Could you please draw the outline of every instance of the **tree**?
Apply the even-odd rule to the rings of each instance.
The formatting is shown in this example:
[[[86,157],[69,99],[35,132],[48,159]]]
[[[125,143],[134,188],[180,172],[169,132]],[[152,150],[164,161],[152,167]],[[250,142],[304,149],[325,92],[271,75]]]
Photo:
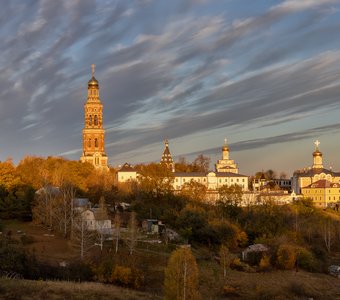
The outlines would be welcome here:
[[[193,200],[194,201],[203,201],[205,198],[207,190],[207,187],[203,184],[192,180],[189,182],[184,183],[182,187],[181,194],[189,199]]]
[[[222,244],[220,248],[219,254],[220,256],[220,263],[223,269],[223,277],[226,278],[226,274],[228,263],[228,254],[229,252],[227,247],[223,244]]]
[[[169,259],[167,267],[165,270],[164,291],[165,296],[164,299],[167,300],[195,300],[200,299],[198,288],[198,280],[199,272],[196,261],[190,249],[191,248],[180,248],[172,253]]]
[[[193,165],[194,172],[208,172],[210,163],[210,158],[201,154],[200,155],[199,154],[195,160],[194,160],[192,165]]]
[[[11,159],[8,159],[4,162],[0,162],[0,182],[1,186],[3,186],[5,190],[9,191],[13,189],[14,187],[19,185],[21,182],[20,178],[18,175]]]
[[[331,247],[334,241],[334,225],[331,219],[330,218],[326,218],[321,221],[321,227],[323,239],[328,253],[332,252],[331,251]]]
[[[96,226],[97,240],[100,242],[95,244],[100,246],[101,250],[103,249],[103,244],[107,237],[112,234],[111,229],[111,225],[109,229],[108,218],[108,216],[105,202],[105,198],[101,195],[99,202],[99,207],[96,212]]]
[[[236,184],[229,186],[225,185],[218,189],[218,190],[220,197],[220,201],[226,205],[240,206],[239,205],[242,200],[242,196],[243,194],[241,186],[240,186]]]
[[[240,211],[240,210],[239,206],[242,200],[242,196],[243,194],[242,189],[239,185],[235,184],[230,186],[225,185],[218,189],[219,194],[220,198],[217,202],[217,207],[221,210],[222,214],[222,217],[226,216],[230,217],[234,217],[237,216]]]
[[[178,162],[175,163],[175,168],[176,172],[192,172],[192,165],[186,161],[185,157],[179,157]]]
[[[172,172],[166,165],[162,164],[152,163],[148,165],[137,165],[136,168],[139,172],[141,176],[139,178],[139,191],[143,196],[158,199],[162,198],[163,196],[172,195],[174,176]]]
[[[33,215],[33,219],[36,223],[53,228],[55,224],[54,221],[59,218],[55,216],[58,214],[56,212],[58,208],[61,197],[60,189],[49,185],[47,185],[36,192],[35,198],[33,204],[32,211]]]
[[[118,251],[120,235],[121,220],[119,211],[117,210],[114,218],[114,222],[115,238],[115,253],[119,252]]]
[[[88,252],[94,245],[95,239],[95,232],[89,230],[88,226],[82,215],[78,215],[74,220],[74,223],[72,235],[72,239],[74,247],[79,251],[80,259],[83,260],[85,256]]]
[[[127,238],[126,236],[125,243],[126,243],[129,250],[130,255],[132,255],[134,250],[137,243],[138,234],[137,227],[136,213],[134,212],[132,212],[130,216],[130,217],[128,225]]]

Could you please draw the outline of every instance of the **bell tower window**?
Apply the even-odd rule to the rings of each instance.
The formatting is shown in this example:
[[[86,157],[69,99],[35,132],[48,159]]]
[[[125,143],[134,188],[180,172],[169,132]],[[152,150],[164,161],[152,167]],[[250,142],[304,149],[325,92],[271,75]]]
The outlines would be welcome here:
[[[94,125],[98,125],[98,118],[96,114],[94,117]]]
[[[91,139],[89,139],[88,142],[88,147],[91,148]]]
[[[89,124],[91,127],[92,123],[92,115],[90,115],[89,118]]]
[[[99,139],[95,138],[95,146],[97,149],[98,145],[98,140]]]

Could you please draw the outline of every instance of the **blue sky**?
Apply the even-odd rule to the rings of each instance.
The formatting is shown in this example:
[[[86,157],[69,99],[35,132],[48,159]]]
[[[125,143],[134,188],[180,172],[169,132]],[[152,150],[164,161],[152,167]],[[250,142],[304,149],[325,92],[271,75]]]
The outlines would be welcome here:
[[[340,136],[340,0],[220,0],[141,0],[99,1],[89,0],[41,1],[1,0],[0,23],[0,161],[12,156],[16,163],[26,155],[48,156],[55,155],[78,160],[81,154],[83,119],[83,105],[86,101],[87,83],[91,74],[90,64],[96,64],[96,77],[100,84],[101,99],[104,106],[104,121],[106,132],[106,150],[111,165],[116,166],[126,162],[135,163],[159,160],[163,149],[163,139],[169,138],[171,152],[175,157],[184,156],[189,160],[201,153],[210,156],[213,163],[221,156],[220,149],[224,139],[228,138],[232,158],[238,162],[241,173],[249,175],[259,170],[272,168],[278,172],[284,171],[289,174],[296,169],[310,166],[312,162],[313,140],[320,139],[325,166],[340,170],[339,140]]]

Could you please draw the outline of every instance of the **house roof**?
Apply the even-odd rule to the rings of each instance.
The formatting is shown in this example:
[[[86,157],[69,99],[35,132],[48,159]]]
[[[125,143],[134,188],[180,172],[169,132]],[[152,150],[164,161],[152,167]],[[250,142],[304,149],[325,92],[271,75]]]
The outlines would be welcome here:
[[[323,168],[313,168],[306,170],[302,170],[296,171],[293,173],[299,177],[313,177],[314,175],[321,174],[323,173],[327,175],[329,174],[336,177],[340,176],[340,173],[338,172],[334,172],[331,170],[330,170]]]
[[[327,180],[323,179],[315,182],[310,185],[309,185],[305,188],[339,188],[340,186],[340,184],[338,183],[333,183]]]
[[[174,175],[176,177],[206,177],[210,174],[213,173],[217,176],[215,177],[247,177],[249,176],[234,173],[230,172],[215,172],[209,171],[211,172],[175,172]]]
[[[255,244],[248,246],[248,248],[243,252],[262,252],[267,251],[269,250],[268,246],[267,246],[263,244]]]
[[[135,168],[134,170],[133,166],[132,168],[130,164],[126,163],[125,163],[118,172],[137,172]]]

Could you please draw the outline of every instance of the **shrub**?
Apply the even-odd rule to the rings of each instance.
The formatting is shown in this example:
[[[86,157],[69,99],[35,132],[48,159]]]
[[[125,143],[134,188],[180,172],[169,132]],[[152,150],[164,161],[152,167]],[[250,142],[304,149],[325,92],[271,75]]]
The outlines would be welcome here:
[[[224,285],[223,288],[223,296],[237,296],[238,294],[238,292],[236,288],[232,286],[228,285]]]
[[[269,271],[271,268],[270,257],[268,255],[264,255],[261,259],[259,263],[259,270],[263,272]]]
[[[304,248],[299,248],[298,251],[297,259],[298,261],[298,265],[302,268],[308,271],[315,271],[317,268],[317,264],[315,259],[312,253],[306,249]]]
[[[136,288],[136,289],[140,288],[143,284],[144,282],[144,278],[143,274],[140,270],[136,269],[132,269],[129,267],[127,267],[116,265],[113,270],[110,280],[110,282],[125,287]]]
[[[291,245],[284,244],[279,246],[277,253],[277,262],[279,267],[283,269],[289,270],[293,269],[294,266],[296,261],[296,254],[295,247]]]
[[[255,272],[254,268],[253,268],[247,264],[243,262],[241,262],[239,258],[234,258],[230,263],[230,268],[234,270],[246,272],[253,273],[251,272]]]
[[[122,266],[116,265],[112,273],[111,280],[111,282],[115,283],[122,286],[129,286],[130,283],[132,279],[132,273],[131,268]]]

